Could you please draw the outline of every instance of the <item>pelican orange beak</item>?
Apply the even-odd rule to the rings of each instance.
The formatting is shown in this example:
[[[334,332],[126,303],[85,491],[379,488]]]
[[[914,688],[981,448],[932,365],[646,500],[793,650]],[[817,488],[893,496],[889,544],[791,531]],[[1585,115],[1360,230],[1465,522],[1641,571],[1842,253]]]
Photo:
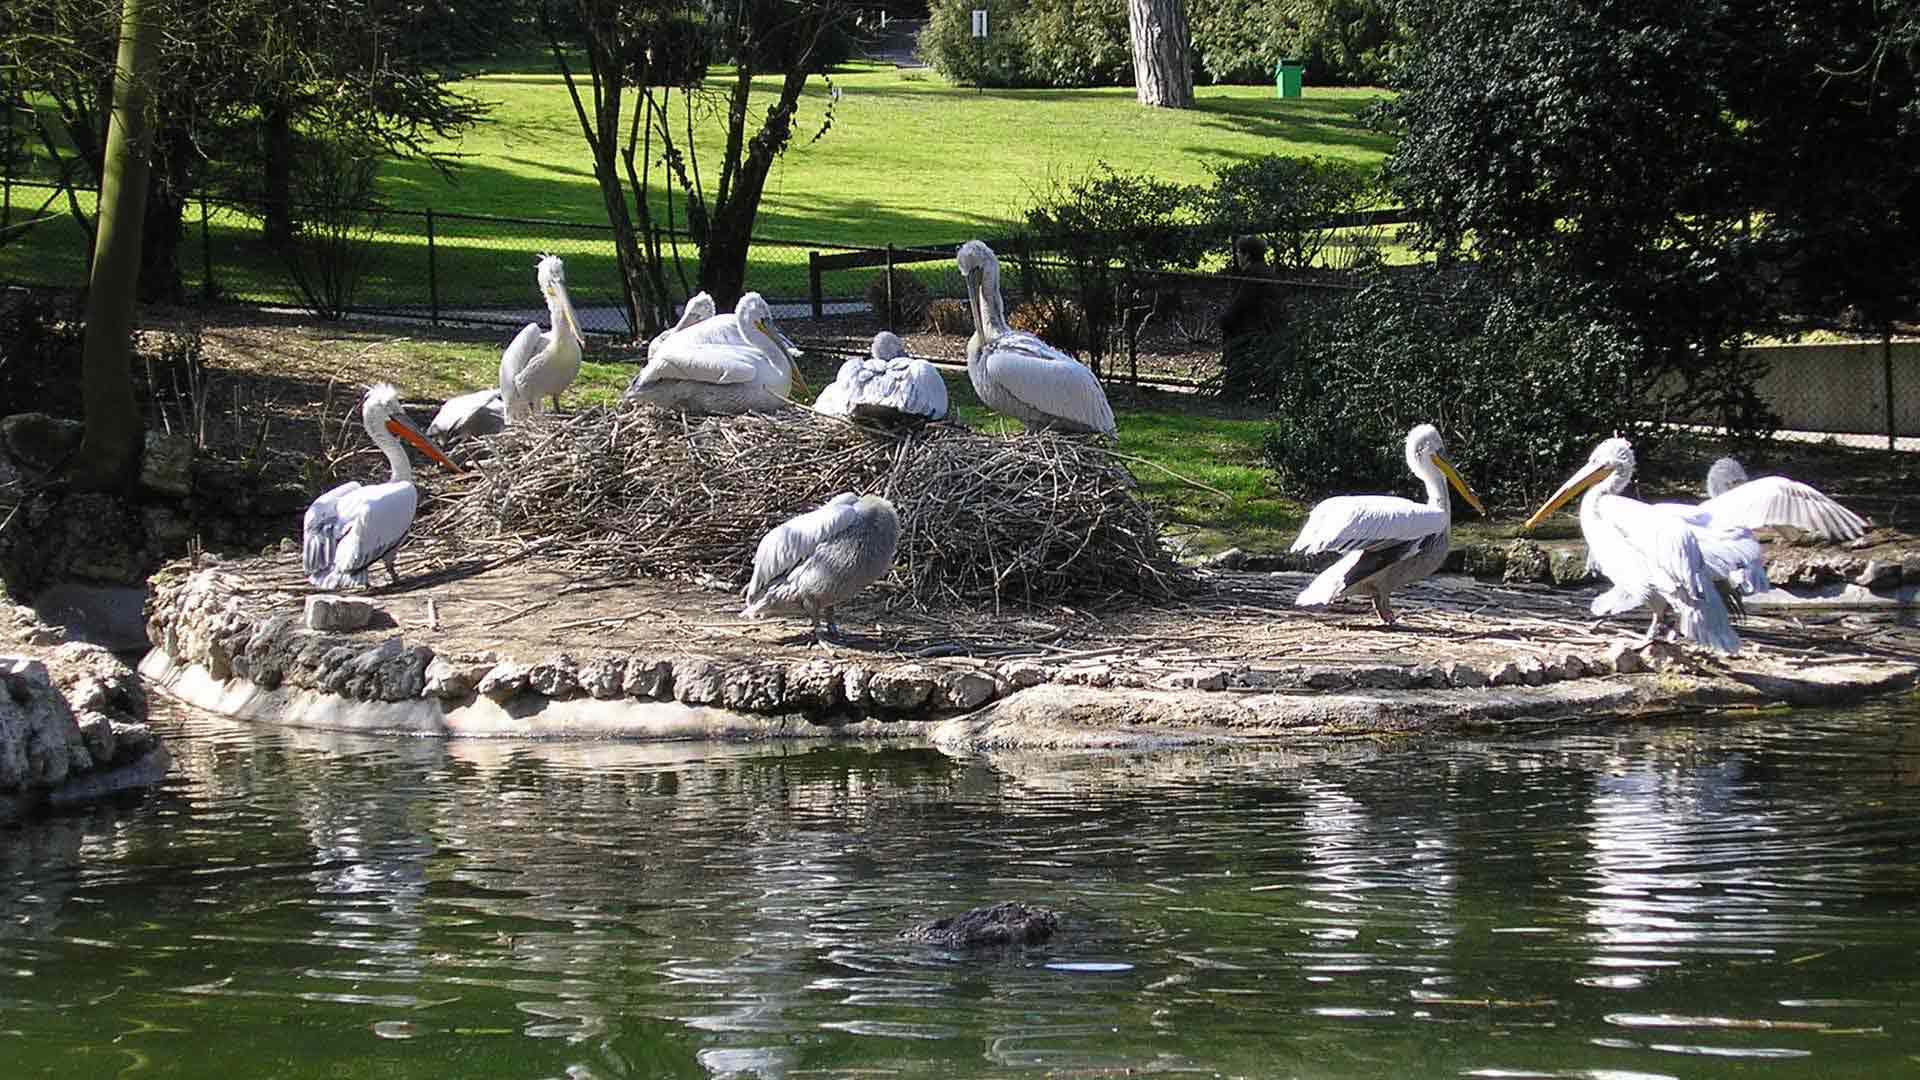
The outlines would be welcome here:
[[[1565,483],[1521,527],[1527,530],[1536,528],[1563,505],[1614,474],[1615,466],[1605,463],[1593,463],[1577,473]]]
[[[1451,463],[1441,455],[1435,454],[1433,460],[1451,486],[1479,513],[1484,517],[1487,513],[1481,501],[1466,483]]]
[[[454,463],[409,421],[402,417],[394,416],[387,419],[386,426],[389,431],[404,440],[412,443],[431,459],[456,474],[464,471]]]

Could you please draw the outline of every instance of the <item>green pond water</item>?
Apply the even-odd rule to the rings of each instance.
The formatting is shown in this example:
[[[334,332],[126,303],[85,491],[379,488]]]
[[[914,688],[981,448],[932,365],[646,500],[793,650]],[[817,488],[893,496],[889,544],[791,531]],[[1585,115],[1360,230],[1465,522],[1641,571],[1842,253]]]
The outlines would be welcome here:
[[[252,727],[171,708],[156,716],[178,759],[173,779],[145,797],[0,832],[0,1077],[779,1077],[1231,1075],[1255,1076],[1804,1077],[1913,1075],[1920,1070],[1920,705],[1911,700],[1856,710],[1767,714],[1442,744],[1353,744],[1302,752],[947,758],[932,750],[879,746],[653,746],[378,740]],[[1007,897],[1058,908],[1065,925],[1048,947],[966,957],[900,941],[904,926]]]

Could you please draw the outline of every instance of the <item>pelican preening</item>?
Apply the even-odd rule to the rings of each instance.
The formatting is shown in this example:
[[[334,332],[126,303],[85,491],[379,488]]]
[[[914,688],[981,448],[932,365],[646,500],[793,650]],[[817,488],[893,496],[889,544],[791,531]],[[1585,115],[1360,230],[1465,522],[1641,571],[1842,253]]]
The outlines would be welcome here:
[[[660,347],[675,335],[687,330],[700,323],[714,318],[716,314],[716,304],[709,293],[701,290],[689,298],[683,308],[681,316],[676,324],[657,335],[648,343],[647,357],[650,362]]]
[[[1443,440],[1435,426],[1423,424],[1411,429],[1405,440],[1405,458],[1409,469],[1422,480],[1428,496],[1424,504],[1389,495],[1338,496],[1318,502],[1290,551],[1309,554],[1336,551],[1348,554],[1321,573],[1295,599],[1296,606],[1324,605],[1347,593],[1365,593],[1371,597],[1376,614],[1388,625],[1396,621],[1388,596],[1397,587],[1429,577],[1444,563],[1449,547],[1451,512],[1448,483],[1484,516],[1484,506],[1444,456]]]
[[[507,425],[504,399],[499,388],[491,388],[457,396],[446,401],[437,412],[427,431],[427,437],[438,445],[449,446],[462,440],[499,433]]]
[[[833,609],[888,573],[897,548],[901,526],[894,506],[884,498],[841,493],[822,506],[787,520],[767,533],[758,544],[742,617],[755,618],[777,611],[802,611],[812,619],[815,644],[821,642],[821,622],[824,617],[829,637],[839,633]]]
[[[543,397],[551,397],[557,412],[560,394],[574,382],[579,371],[584,341],[566,289],[563,261],[555,255],[543,255],[538,263],[536,277],[548,306],[550,330],[543,333],[537,323],[528,323],[502,353],[499,386],[509,421],[529,416]]]
[[[733,314],[711,318],[673,334],[655,350],[650,346],[650,360],[627,388],[623,398],[696,414],[731,415],[749,412],[773,412],[785,406],[798,373],[777,329],[773,327],[770,308],[757,292],[743,295]]]
[[[1809,485],[1777,475],[1750,480],[1741,465],[1730,457],[1715,460],[1707,476],[1708,499],[1695,506],[1665,503],[1655,505],[1706,515],[1712,524],[1726,527],[1791,529],[1832,541],[1853,540],[1865,534],[1870,523]]]
[[[1558,489],[1524,525],[1533,529],[1564,504],[1580,495],[1580,522],[1591,560],[1614,586],[1591,602],[1594,615],[1620,614],[1645,604],[1654,610],[1647,637],[1657,637],[1668,609],[1676,612],[1682,637],[1725,654],[1737,652],[1740,644],[1719,586],[1724,581],[1737,595],[1769,589],[1759,544],[1747,528],[1720,525],[1711,514],[1674,512],[1686,508],[1653,506],[1621,495],[1630,482],[1636,461],[1629,441],[1615,437],[1602,442],[1590,455],[1587,465]]]
[[[460,470],[407,419],[392,385],[378,384],[368,392],[362,410],[364,427],[389,460],[390,481],[368,486],[351,480],[317,497],[304,516],[303,563],[309,581],[321,589],[367,586],[368,569],[377,561],[383,561],[391,578],[398,581],[393,554],[411,527],[418,504],[411,463],[400,439],[406,439],[449,470]]]
[[[998,258],[986,244],[975,239],[960,247],[955,261],[966,282],[975,329],[967,348],[969,375],[978,397],[991,409],[1016,418],[1033,428],[1114,435],[1116,428],[1113,412],[1097,379],[1087,367],[1032,334],[1014,331],[1007,322],[999,282]]]
[[[812,406],[817,412],[887,425],[914,425],[947,418],[948,396],[944,378],[930,362],[907,355],[903,341],[893,333],[884,330],[874,336],[869,358],[854,358],[843,363],[834,382],[823,390]]]
[[[671,332],[673,342],[678,345],[697,343],[745,345],[754,344],[747,332],[748,327],[758,324],[761,332],[775,341],[790,360],[805,356],[804,352],[776,326],[773,320],[770,306],[758,291],[742,293],[733,313],[714,314],[714,300],[703,291],[691,297],[681,320]],[[688,313],[705,312],[704,317],[689,322]],[[653,355],[650,342],[649,360]]]

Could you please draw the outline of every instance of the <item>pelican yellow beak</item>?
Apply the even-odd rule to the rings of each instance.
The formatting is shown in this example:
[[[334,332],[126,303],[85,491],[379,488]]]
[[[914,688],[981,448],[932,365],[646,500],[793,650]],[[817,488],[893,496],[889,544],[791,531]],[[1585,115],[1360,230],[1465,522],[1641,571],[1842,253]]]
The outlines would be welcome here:
[[[456,474],[464,471],[449,459],[424,435],[411,422],[399,417],[389,417],[385,425],[390,432],[408,442],[412,443],[431,459]]]
[[[1451,486],[1483,517],[1487,513],[1481,501],[1466,483],[1451,463],[1442,456],[1436,454],[1433,460]]]
[[[1591,464],[1564,483],[1523,525],[1523,529],[1531,530],[1537,527],[1562,506],[1595,485],[1611,476],[1616,471],[1610,463]]]

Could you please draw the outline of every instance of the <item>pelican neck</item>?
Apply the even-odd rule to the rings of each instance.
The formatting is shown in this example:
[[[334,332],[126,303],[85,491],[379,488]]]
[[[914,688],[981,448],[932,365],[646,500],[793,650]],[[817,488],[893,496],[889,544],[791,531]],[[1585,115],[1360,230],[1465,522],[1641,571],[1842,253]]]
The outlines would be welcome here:
[[[1431,508],[1443,510],[1450,513],[1450,494],[1441,471],[1430,455],[1413,457],[1409,462],[1410,469],[1422,480],[1427,492],[1427,505]]]
[[[414,475],[409,456],[400,441],[386,426],[385,421],[368,421],[367,429],[374,442],[386,456],[390,470],[390,480],[412,482]]]

